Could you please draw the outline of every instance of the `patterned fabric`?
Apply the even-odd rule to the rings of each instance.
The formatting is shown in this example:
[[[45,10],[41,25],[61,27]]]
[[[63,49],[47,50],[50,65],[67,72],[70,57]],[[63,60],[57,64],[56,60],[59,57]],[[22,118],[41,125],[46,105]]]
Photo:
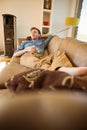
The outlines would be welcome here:
[[[17,93],[28,91],[28,92],[31,91],[44,90],[48,90],[53,91],[61,89],[59,90],[61,90],[65,89],[78,91],[82,91],[86,92],[87,90],[87,75],[86,78],[72,76],[64,72],[56,71],[51,71],[45,70],[35,69],[33,70],[22,73],[19,74],[13,77],[7,82],[6,81],[5,85],[9,90],[14,92]]]
[[[40,74],[43,70],[37,69],[32,69],[32,70],[21,73],[14,76],[9,80],[5,83],[5,87],[9,89],[14,92],[19,92],[23,91],[32,90],[33,88],[34,82],[36,79]]]
[[[27,67],[34,68],[39,69],[37,68],[48,70],[54,70],[59,67],[61,66],[68,67],[73,67],[72,63],[70,61],[66,55],[64,51],[60,50],[59,50],[54,53],[50,54],[47,56],[38,55],[34,55],[27,53],[22,56],[21,56],[20,60],[20,64]]]

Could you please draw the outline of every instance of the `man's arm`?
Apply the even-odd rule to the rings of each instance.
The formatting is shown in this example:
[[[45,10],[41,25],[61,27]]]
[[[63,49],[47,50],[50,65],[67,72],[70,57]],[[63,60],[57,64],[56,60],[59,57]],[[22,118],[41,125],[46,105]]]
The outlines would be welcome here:
[[[20,56],[25,53],[24,46],[25,42],[22,42],[18,47],[16,51],[14,52],[13,56],[16,56],[14,57],[19,56]]]
[[[14,53],[13,56],[16,57],[20,56],[27,52],[31,52],[29,51],[36,53],[38,52],[37,48],[34,46],[30,46],[32,47],[28,47],[22,50],[20,50]]]
[[[45,48],[47,46],[50,41],[53,37],[53,35],[49,35],[46,39],[45,41],[44,39]]]
[[[13,54],[14,57],[17,57],[22,55],[26,52],[24,48],[23,50],[18,51]]]

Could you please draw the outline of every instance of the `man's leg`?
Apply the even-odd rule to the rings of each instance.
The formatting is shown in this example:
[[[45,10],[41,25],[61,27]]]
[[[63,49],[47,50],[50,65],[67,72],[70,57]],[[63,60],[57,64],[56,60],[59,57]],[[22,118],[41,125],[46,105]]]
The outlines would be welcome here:
[[[87,67],[62,67],[57,70],[62,71],[68,73],[72,75],[77,75],[75,76],[82,75],[86,75],[87,73]]]

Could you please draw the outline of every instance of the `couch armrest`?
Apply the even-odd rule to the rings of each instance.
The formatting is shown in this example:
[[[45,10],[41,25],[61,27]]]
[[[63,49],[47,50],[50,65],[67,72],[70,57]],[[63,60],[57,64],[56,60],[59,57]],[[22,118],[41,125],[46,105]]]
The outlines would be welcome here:
[[[11,62],[14,63],[19,63],[20,65],[20,57],[15,57],[13,56],[10,61],[11,64]]]

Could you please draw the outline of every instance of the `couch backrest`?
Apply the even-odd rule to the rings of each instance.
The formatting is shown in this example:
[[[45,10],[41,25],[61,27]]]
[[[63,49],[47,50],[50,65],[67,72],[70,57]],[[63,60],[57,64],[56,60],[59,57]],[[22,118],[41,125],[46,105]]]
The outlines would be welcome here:
[[[59,38],[58,36],[54,36],[50,41],[48,45],[48,50],[49,54],[54,52],[58,50],[60,45],[61,44],[63,39]]]
[[[26,38],[18,38],[17,44],[17,48],[23,41],[26,41]]]
[[[62,50],[64,50],[66,53],[68,57],[75,67],[76,66],[87,66],[87,42],[80,41],[69,37],[63,38],[59,38],[58,36],[54,36],[50,41],[48,45],[48,50],[49,54],[54,52],[59,49]],[[19,39],[18,40],[18,44],[20,44],[23,40],[27,40],[25,38],[21,38]]]
[[[67,38],[63,39],[63,40],[60,46],[60,49],[62,49],[66,52],[72,63],[76,66],[87,66],[87,42],[83,42],[78,40],[76,40],[72,38]]]
[[[68,57],[75,67],[76,66],[87,66],[87,42],[84,42],[77,40],[74,39],[69,37],[61,39],[61,38],[54,37],[50,42],[49,45],[50,45],[50,49],[49,47],[47,48],[51,51],[49,52],[52,52],[57,49],[60,49],[65,51]]]

